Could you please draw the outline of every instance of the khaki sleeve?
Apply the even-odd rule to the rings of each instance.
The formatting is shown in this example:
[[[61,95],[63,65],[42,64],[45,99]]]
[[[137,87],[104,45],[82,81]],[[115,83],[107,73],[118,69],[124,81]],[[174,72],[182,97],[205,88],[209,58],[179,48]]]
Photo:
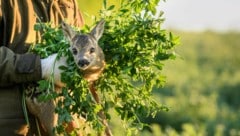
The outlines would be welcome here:
[[[82,15],[79,10],[77,1],[75,0],[60,0],[56,1],[52,1],[51,5],[50,6],[50,21],[54,22],[55,25],[59,24],[63,21],[64,21],[69,24],[72,25],[79,27],[83,26],[84,25],[84,21]]]
[[[22,54],[16,54],[12,51],[6,47],[2,46],[1,48],[0,46],[0,87],[10,86],[14,84],[23,83],[34,81],[37,81],[41,79],[41,64],[40,57],[34,54],[28,54],[30,53]]]

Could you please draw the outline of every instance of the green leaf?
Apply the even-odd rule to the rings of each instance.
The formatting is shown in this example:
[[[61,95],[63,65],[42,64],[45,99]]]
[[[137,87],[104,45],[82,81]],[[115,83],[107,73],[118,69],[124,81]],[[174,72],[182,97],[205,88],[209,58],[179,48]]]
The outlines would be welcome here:
[[[47,90],[51,88],[51,83],[47,82],[49,81],[43,80],[39,80],[41,81],[38,81],[39,86],[39,90],[42,91],[43,91]]]
[[[109,6],[107,10],[113,10],[115,6],[116,5],[111,5],[110,8]]]
[[[106,9],[107,9],[107,0],[103,0],[103,8]]]

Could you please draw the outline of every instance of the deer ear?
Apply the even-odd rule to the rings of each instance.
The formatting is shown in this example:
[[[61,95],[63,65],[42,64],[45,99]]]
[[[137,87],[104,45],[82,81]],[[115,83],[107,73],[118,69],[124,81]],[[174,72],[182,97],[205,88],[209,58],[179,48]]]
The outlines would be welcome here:
[[[76,34],[76,32],[72,29],[70,25],[69,25],[64,22],[62,22],[61,25],[62,30],[65,37],[71,42],[73,38]]]
[[[102,34],[103,34],[105,21],[102,19],[94,28],[90,33],[92,36],[98,40],[101,38]]]

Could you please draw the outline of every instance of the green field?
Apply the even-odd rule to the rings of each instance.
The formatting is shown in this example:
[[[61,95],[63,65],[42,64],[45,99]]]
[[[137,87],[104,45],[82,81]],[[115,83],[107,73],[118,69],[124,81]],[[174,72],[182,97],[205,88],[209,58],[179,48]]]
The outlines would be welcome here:
[[[166,62],[164,73],[167,77],[167,82],[165,88],[154,89],[154,97],[161,103],[165,104],[170,108],[170,112],[163,112],[158,114],[155,119],[147,118],[143,120],[154,125],[155,133],[160,134],[160,127],[163,135],[163,133],[170,136],[179,135],[186,135],[195,136],[193,135],[225,136],[229,135],[233,136],[240,135],[240,69],[240,56],[239,52],[240,48],[240,33],[233,32],[221,33],[217,33],[208,31],[199,33],[195,32],[178,32],[174,32],[181,37],[181,45],[177,47],[176,52],[180,56],[175,60]],[[150,135],[150,133],[145,133],[145,135]]]

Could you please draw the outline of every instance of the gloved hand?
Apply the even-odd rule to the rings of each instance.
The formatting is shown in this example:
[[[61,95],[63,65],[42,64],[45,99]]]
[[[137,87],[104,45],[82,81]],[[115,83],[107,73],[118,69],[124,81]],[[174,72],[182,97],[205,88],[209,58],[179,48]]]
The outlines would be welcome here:
[[[44,59],[41,59],[42,78],[45,79],[49,79],[53,75],[55,85],[60,86],[58,87],[63,87],[65,84],[61,82],[61,72],[63,71],[58,68],[61,66],[67,66],[66,60],[68,60],[64,57],[60,57],[60,59],[58,60],[56,60],[57,54],[54,54]]]

